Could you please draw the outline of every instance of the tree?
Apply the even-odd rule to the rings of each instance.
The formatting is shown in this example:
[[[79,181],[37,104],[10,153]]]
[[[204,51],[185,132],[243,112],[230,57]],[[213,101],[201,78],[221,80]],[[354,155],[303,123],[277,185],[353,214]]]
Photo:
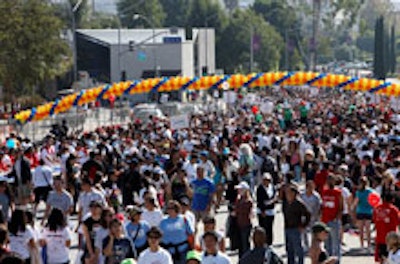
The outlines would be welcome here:
[[[166,15],[165,21],[164,22],[164,26],[169,27],[178,26],[182,26],[187,25],[187,22],[191,11],[193,0],[160,0],[160,2]]]
[[[163,10],[163,8],[159,0],[120,0],[117,3],[117,8],[118,14],[121,20],[122,26],[130,28],[138,27],[151,28],[154,24],[154,27],[162,27],[166,16]],[[140,14],[147,18],[151,23],[149,23],[143,19],[134,19],[134,14]]]
[[[249,69],[250,53],[250,46],[251,32],[253,31],[258,40],[258,47],[254,52],[254,57],[255,63],[259,71],[277,70],[279,67],[279,62],[281,58],[281,52],[284,46],[283,41],[278,32],[259,15],[255,14],[253,10],[236,10],[232,15],[228,25],[221,34],[221,41],[218,45],[223,48],[218,49],[217,65],[225,70],[225,72],[232,73],[245,70],[242,69]]]
[[[3,101],[13,100],[21,94],[32,94],[33,88],[42,82],[65,72],[70,65],[70,54],[68,46],[60,37],[62,26],[61,20],[55,16],[53,6],[47,2],[42,0],[2,0],[0,3],[0,15],[2,18],[2,23],[0,23],[0,80],[2,80],[4,95]]]
[[[375,78],[383,80],[386,78],[385,65],[385,46],[384,41],[385,37],[384,24],[384,19],[382,15],[381,17],[376,20],[375,33],[375,37],[374,58],[374,74]]]
[[[264,19],[266,21],[274,27],[285,41],[289,51],[282,50],[281,59],[282,57],[281,65],[285,64],[284,60],[286,60],[285,53],[288,52],[289,58],[287,58],[291,66],[296,66],[296,67],[302,64],[302,59],[307,66],[308,62],[308,59],[301,49],[303,41],[301,31],[301,23],[297,16],[295,9],[290,6],[287,1],[273,0],[256,0],[252,8],[256,14],[261,15]],[[303,58],[299,57],[299,53]],[[297,61],[296,58],[301,60]]]
[[[118,28],[119,26],[119,20],[117,16],[104,13],[100,12],[96,12],[92,17],[92,18],[88,20],[83,23],[82,28],[89,29],[97,29],[114,28]]]

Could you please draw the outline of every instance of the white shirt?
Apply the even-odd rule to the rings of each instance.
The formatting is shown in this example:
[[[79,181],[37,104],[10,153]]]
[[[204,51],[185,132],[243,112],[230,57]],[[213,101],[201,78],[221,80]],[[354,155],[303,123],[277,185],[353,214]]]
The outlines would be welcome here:
[[[92,201],[98,201],[102,203],[104,205],[106,205],[106,202],[104,197],[102,193],[94,189],[93,189],[89,192],[81,192],[78,200],[79,208],[81,208],[82,212],[82,214],[80,215],[84,216],[88,214],[90,210],[89,206]]]
[[[43,160],[46,165],[52,165],[55,157],[55,148],[54,146],[50,146],[47,150],[47,148],[43,148],[41,151],[40,156],[41,160]]]
[[[163,213],[158,209],[154,209],[153,211],[149,211],[145,209],[142,214],[142,220],[143,220],[149,223],[150,226],[159,226],[160,223],[163,218]]]
[[[28,244],[30,240],[34,239],[34,234],[32,230],[29,226],[27,226],[25,231],[24,232],[18,231],[16,236],[10,233],[9,236],[9,246],[11,251],[18,254],[22,259],[27,259],[30,257],[30,253],[28,248]]]
[[[47,258],[48,263],[65,263],[69,261],[69,249],[66,245],[66,241],[71,241],[71,237],[69,228],[65,227],[56,231],[51,231],[47,228],[43,229],[40,235],[40,238],[46,241],[47,247],[47,254],[48,260]]]
[[[50,167],[46,165],[42,165],[44,166],[39,166],[36,168],[35,169],[33,175],[33,182],[34,188],[41,187],[52,186],[53,184],[53,180],[52,171]]]
[[[148,248],[140,254],[139,258],[138,259],[138,264],[173,264],[173,262],[170,253],[166,250],[160,247],[158,251],[154,252],[150,251],[150,248]]]
[[[400,250],[395,251],[397,252],[390,251],[388,255],[386,264],[400,264]]]
[[[345,187],[343,186],[340,188],[342,192],[343,202],[343,214],[349,214],[349,210],[347,201],[351,195],[350,191]]]
[[[219,252],[218,252],[216,256],[208,255],[207,257],[204,252],[202,258],[202,264],[231,264],[231,262],[229,258],[226,254]]]
[[[187,210],[184,215],[184,216],[188,222],[188,223],[192,230],[195,230],[195,225],[196,221],[194,213],[189,210]]]

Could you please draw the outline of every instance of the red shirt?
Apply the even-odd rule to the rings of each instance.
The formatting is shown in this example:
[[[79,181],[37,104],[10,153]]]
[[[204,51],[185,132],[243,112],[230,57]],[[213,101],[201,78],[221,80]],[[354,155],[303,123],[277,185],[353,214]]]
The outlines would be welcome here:
[[[373,220],[375,224],[376,228],[376,243],[382,244],[386,243],[385,239],[387,234],[392,231],[397,231],[397,227],[400,223],[399,218],[399,211],[394,205],[390,203],[385,202],[380,205],[374,209],[373,214]]]
[[[320,194],[324,188],[324,186],[326,183],[327,178],[329,173],[329,171],[324,169],[316,173],[314,180],[316,187],[317,190]]]
[[[321,194],[322,202],[322,212],[321,221],[325,223],[335,220],[340,212],[340,200],[342,196],[342,191],[336,188],[335,188],[333,189],[324,189]]]

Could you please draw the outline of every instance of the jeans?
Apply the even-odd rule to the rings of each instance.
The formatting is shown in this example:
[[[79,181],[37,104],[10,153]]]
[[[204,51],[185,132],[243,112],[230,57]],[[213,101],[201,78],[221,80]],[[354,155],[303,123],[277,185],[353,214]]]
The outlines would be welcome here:
[[[239,258],[241,258],[250,248],[250,243],[249,241],[252,227],[250,224],[249,226],[240,228],[239,236]]]
[[[304,262],[304,253],[302,245],[301,237],[301,233],[299,229],[297,228],[286,228],[285,231],[285,237],[287,256],[288,260],[287,264],[303,264]]]
[[[265,229],[266,233],[266,241],[267,245],[272,245],[273,243],[273,226],[274,218],[273,214],[272,216],[266,215],[264,218],[260,213],[258,216],[259,226],[260,226]]]
[[[341,251],[341,242],[340,238],[341,222],[340,220],[334,220],[329,222],[328,221],[327,226],[331,229],[329,235],[329,236],[325,244],[326,246],[327,251],[330,256],[333,256],[338,258],[338,263],[340,263]]]

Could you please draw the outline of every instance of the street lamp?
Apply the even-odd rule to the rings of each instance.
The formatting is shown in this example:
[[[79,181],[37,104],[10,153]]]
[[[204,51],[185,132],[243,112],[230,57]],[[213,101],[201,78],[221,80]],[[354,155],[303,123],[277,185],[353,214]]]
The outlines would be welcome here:
[[[206,17],[204,21],[205,31],[206,36],[205,37],[205,45],[206,43],[205,48],[205,62],[206,72],[204,73],[208,74],[209,73],[208,60],[208,21],[218,16],[219,14],[220,13],[215,13]]]
[[[154,77],[157,77],[158,75],[158,56],[156,48],[156,42],[155,38],[156,36],[155,31],[155,27],[154,22],[147,17],[143,15],[139,14],[134,14],[133,16],[133,20],[143,19],[145,21],[152,27],[152,32],[153,48],[154,70]]]
[[[74,6],[72,6],[70,1],[68,0],[67,1],[67,2],[69,5],[69,9],[71,13],[72,30],[73,54],[73,81],[76,82],[77,80],[77,56],[76,37],[76,22],[75,15],[79,8],[83,2],[83,0],[79,0]]]

